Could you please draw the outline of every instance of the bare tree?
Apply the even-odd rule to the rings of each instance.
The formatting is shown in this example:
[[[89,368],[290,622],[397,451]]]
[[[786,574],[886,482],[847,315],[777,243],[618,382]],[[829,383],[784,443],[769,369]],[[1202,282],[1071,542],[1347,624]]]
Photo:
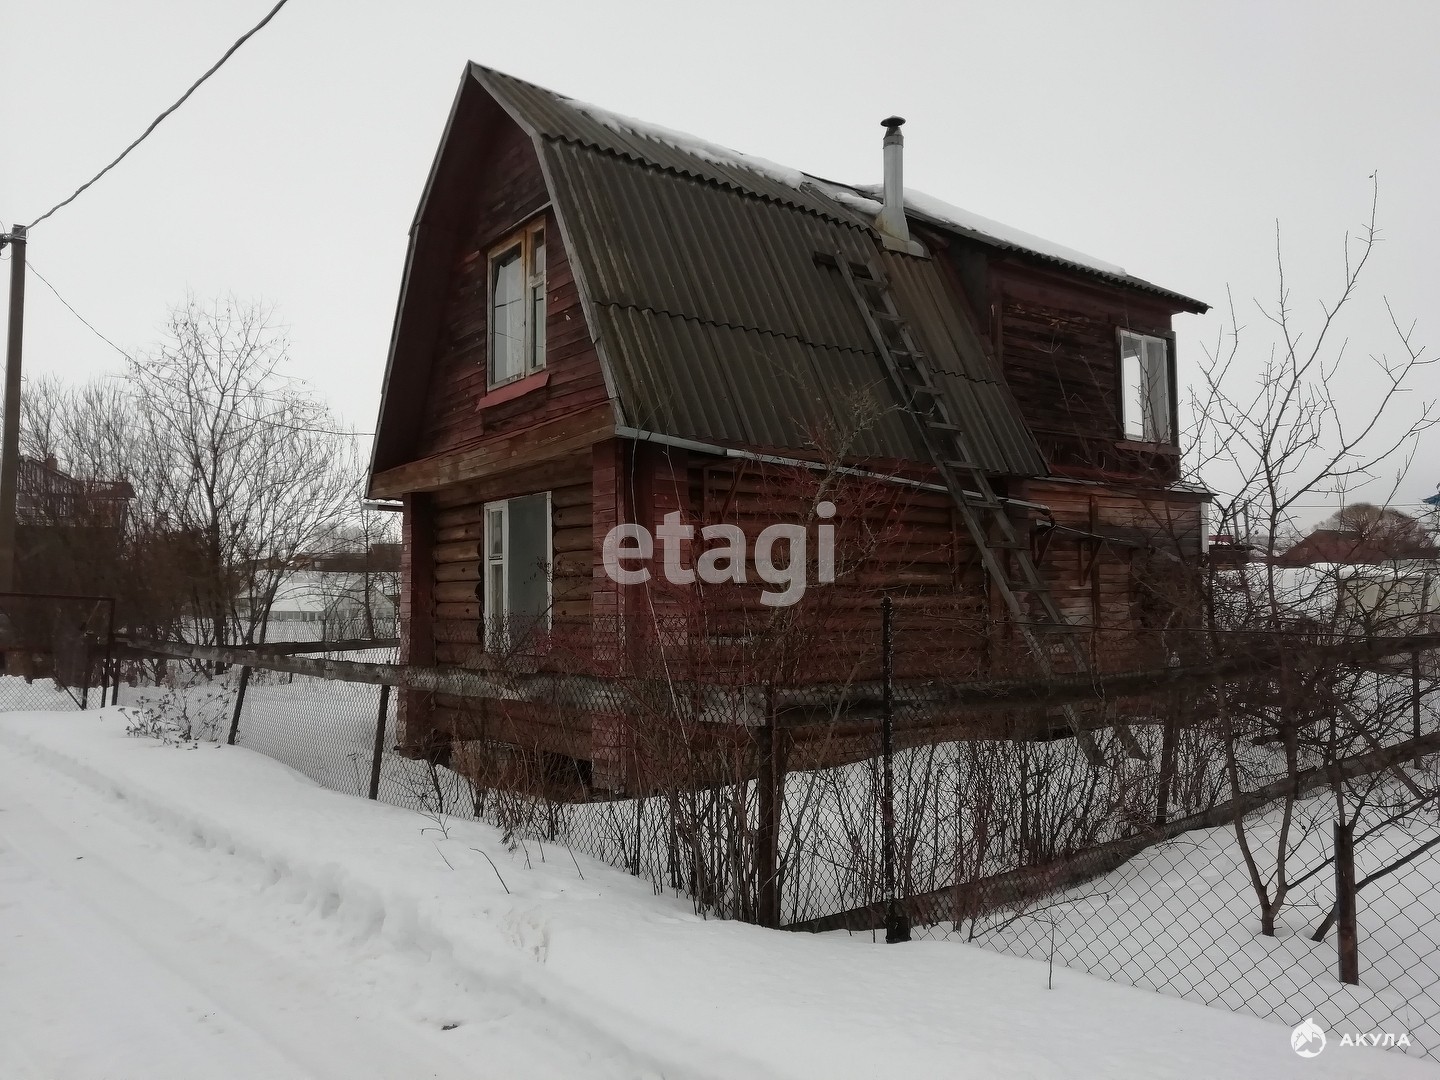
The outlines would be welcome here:
[[[1343,280],[1336,296],[1320,303],[1317,324],[1309,326],[1291,301],[1277,229],[1277,294],[1273,305],[1255,305],[1274,335],[1255,382],[1246,378],[1245,366],[1252,352],[1232,299],[1229,326],[1203,366],[1192,404],[1195,467],[1220,491],[1216,530],[1271,540],[1297,532],[1296,511],[1317,496],[1333,496],[1392,470],[1402,477],[1419,436],[1440,419],[1435,400],[1411,402],[1406,398],[1433,360],[1385,304],[1395,348],[1359,360],[1339,327],[1358,296],[1363,275],[1378,244],[1375,194],[1360,233],[1345,237]],[[1254,770],[1278,770],[1293,778],[1309,759],[1338,760],[1353,739],[1339,739],[1335,724],[1346,715],[1370,737],[1383,739],[1388,719],[1356,710],[1352,668],[1342,663],[1322,672],[1284,664],[1275,678],[1229,685],[1218,693],[1218,726],[1232,798],[1255,783]],[[1266,558],[1260,565],[1211,574],[1207,605],[1213,650],[1218,654],[1262,642],[1294,646],[1298,657],[1308,645],[1353,633],[1355,626],[1340,621],[1337,589],[1293,574]],[[1275,934],[1277,916],[1294,884],[1286,868],[1305,829],[1296,825],[1294,793],[1284,798],[1272,856],[1262,860],[1242,819],[1235,820],[1236,835],[1259,905],[1263,934]],[[1343,389],[1363,376],[1375,390],[1369,400]],[[1255,753],[1254,744],[1279,746],[1280,754]],[[1369,517],[1388,521],[1385,511]]]
[[[1437,553],[1436,545],[1421,520],[1390,507],[1361,502],[1341,508],[1317,527],[1340,532],[1353,539],[1351,543],[1356,551],[1384,559],[1434,558]]]
[[[267,308],[226,298],[202,305],[192,297],[171,312],[165,343],[153,353],[132,363],[130,373],[140,420],[140,459],[153,471],[143,479],[157,520],[174,534],[191,538],[199,554],[199,568],[192,585],[194,609],[202,638],[220,645],[237,638],[250,644],[261,632],[280,584],[300,551],[325,536],[352,507],[354,478],[360,472],[353,439],[340,432],[325,406],[285,371],[289,344]]]

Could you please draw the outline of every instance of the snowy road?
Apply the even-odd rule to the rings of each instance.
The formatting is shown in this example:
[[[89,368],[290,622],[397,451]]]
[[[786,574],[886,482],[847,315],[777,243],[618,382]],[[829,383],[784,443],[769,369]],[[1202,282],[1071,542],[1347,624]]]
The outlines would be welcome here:
[[[682,900],[656,896],[641,882],[560,850],[509,851],[495,831],[471,822],[444,822],[441,831],[415,814],[324,791],[269,759],[229,748],[180,749],[125,736],[121,713],[0,715],[0,1077],[4,1080],[281,1080],[580,1077],[756,1078],[861,1077],[1395,1077],[1440,1075],[1431,1063],[1349,1047],[1308,1062],[1291,1053],[1286,1028],[1062,971],[1047,992],[1044,965],[954,945],[926,943],[891,949],[855,937],[782,935],[693,917]]]
[[[605,1073],[588,1054],[532,1023],[516,1022],[513,1001],[485,1001],[483,992],[465,1004],[507,1021],[485,1035],[483,1053],[475,1053],[473,1033],[455,1034],[456,973],[419,950],[387,956],[350,948],[312,923],[324,910],[270,911],[264,880],[248,880],[231,855],[142,828],[109,796],[59,773],[17,768],[14,757],[0,754],[0,1043],[5,1079],[103,1076],[189,1079],[250,1077],[283,1078],[580,1076]],[[426,998],[446,999],[450,1011],[427,1013]],[[282,888],[279,898],[287,909],[296,906]]]
[[[413,939],[397,950],[375,941],[372,927],[332,925],[341,896],[298,880],[282,863],[245,856],[180,820],[164,821],[165,811],[143,799],[134,807],[130,792],[68,760],[37,761],[0,750],[0,1074],[6,1080],[99,1077],[193,1080],[208,1078],[441,1078],[657,1075],[643,1055],[586,1035],[581,1024],[562,1028],[526,994],[488,988],[449,961],[445,944]],[[163,755],[200,753],[137,743]]]

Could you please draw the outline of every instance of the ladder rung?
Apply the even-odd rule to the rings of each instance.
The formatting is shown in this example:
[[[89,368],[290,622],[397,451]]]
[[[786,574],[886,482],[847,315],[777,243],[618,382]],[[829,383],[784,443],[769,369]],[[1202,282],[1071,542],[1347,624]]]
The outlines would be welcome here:
[[[972,463],[965,460],[943,460],[942,465],[949,469],[972,471],[976,471],[977,467]]]

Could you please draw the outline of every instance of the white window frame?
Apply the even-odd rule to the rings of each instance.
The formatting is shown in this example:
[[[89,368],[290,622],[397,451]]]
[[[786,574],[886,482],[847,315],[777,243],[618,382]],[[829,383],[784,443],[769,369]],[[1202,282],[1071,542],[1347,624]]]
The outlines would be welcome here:
[[[490,249],[487,259],[486,357],[487,389],[494,389],[542,371],[545,366],[545,331],[544,320],[548,299],[546,294],[548,262],[546,244],[547,220],[543,216],[518,230]],[[520,251],[522,290],[523,358],[518,371],[497,379],[494,325],[496,271],[498,262],[518,247]],[[536,319],[537,298],[540,310],[540,319]],[[536,257],[538,252],[540,256],[538,268]]]
[[[1178,445],[1178,404],[1176,384],[1175,344],[1173,334],[1148,334],[1117,327],[1117,349],[1120,427],[1122,437],[1129,441],[1171,446]],[[1131,343],[1138,353],[1142,394],[1142,413],[1139,419],[1130,415],[1126,346]],[[1156,347],[1160,350],[1158,364],[1153,359]],[[1163,430],[1157,423],[1157,418],[1163,418]]]
[[[553,614],[554,512],[552,492],[546,491],[482,503],[481,592],[482,596],[484,639],[488,647],[505,648],[511,645],[509,599],[513,563],[509,547],[509,504],[514,500],[543,494],[545,498],[546,544],[545,559],[547,570],[545,583],[546,593],[542,628],[546,633],[551,629]],[[491,567],[497,565],[501,568],[501,586],[498,592],[492,588]],[[495,522],[501,530],[500,556],[492,556]]]

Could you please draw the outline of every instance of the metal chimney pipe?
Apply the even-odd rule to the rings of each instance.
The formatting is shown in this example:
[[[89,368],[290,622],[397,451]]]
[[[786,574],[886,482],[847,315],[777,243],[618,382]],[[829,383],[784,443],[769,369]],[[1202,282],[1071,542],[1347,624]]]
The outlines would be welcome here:
[[[881,122],[886,130],[883,143],[884,165],[883,190],[883,208],[876,219],[876,227],[882,233],[904,243],[909,243],[910,239],[904,208],[903,161],[903,138],[900,129],[905,122],[904,118],[892,115]]]

